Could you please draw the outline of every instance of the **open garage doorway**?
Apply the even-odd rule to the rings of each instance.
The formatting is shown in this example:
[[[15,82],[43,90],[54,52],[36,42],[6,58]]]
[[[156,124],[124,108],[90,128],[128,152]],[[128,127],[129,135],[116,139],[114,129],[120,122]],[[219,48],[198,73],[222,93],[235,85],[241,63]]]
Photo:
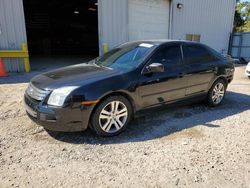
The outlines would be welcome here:
[[[45,67],[55,63],[60,66],[66,64],[72,64],[79,63],[97,56],[99,52],[98,41],[98,7],[97,0],[31,0],[24,0],[24,7],[28,44],[31,60],[31,67],[37,69]]]

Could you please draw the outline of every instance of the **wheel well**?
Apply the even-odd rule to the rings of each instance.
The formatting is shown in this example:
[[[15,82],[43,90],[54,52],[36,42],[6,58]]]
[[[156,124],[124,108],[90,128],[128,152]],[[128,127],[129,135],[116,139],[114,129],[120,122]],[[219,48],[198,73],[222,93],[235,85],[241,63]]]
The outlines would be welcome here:
[[[95,111],[95,110],[99,103],[101,103],[101,102],[109,97],[114,96],[122,96],[126,98],[130,103],[132,107],[133,113],[134,115],[136,107],[135,104],[134,100],[127,94],[123,92],[112,92],[114,93],[110,93],[102,97],[94,108],[92,112]]]
[[[215,80],[211,86],[212,88],[212,86],[217,80],[222,79],[226,84],[227,87],[228,85],[228,81],[225,77],[221,76],[219,77]]]

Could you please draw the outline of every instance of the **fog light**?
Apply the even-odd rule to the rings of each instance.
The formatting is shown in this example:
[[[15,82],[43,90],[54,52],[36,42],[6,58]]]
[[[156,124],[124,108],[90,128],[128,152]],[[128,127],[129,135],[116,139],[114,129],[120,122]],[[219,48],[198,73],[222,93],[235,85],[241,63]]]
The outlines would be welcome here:
[[[46,121],[55,122],[56,121],[56,117],[54,115],[46,114],[41,113],[40,116],[40,120],[42,121]]]

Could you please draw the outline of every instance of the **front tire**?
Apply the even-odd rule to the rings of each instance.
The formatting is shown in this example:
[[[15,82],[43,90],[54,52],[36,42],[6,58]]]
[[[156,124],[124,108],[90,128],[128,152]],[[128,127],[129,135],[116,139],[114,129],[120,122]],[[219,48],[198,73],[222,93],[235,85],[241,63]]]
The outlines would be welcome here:
[[[209,91],[208,95],[208,99],[209,105],[215,107],[221,104],[224,98],[227,86],[227,85],[224,80],[220,79],[216,81],[212,86]]]
[[[132,114],[132,107],[128,99],[122,96],[111,96],[102,101],[97,107],[93,113],[91,117],[91,127],[94,132],[98,135],[100,136],[109,137],[114,136],[119,134],[125,130],[131,118]]]

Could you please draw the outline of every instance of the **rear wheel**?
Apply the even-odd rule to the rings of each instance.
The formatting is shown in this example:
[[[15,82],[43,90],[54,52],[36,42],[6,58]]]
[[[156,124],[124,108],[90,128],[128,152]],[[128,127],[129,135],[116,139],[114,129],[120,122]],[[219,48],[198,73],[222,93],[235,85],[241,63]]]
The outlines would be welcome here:
[[[124,131],[128,124],[131,118],[132,112],[132,108],[130,103],[125,97],[121,96],[111,96],[100,103],[92,115],[91,120],[91,127],[92,129],[97,135],[102,136],[114,136]]]
[[[211,88],[208,94],[208,101],[210,106],[215,106],[213,107],[220,105],[222,102],[224,98],[227,86],[227,85],[224,80],[220,79],[216,81]]]

